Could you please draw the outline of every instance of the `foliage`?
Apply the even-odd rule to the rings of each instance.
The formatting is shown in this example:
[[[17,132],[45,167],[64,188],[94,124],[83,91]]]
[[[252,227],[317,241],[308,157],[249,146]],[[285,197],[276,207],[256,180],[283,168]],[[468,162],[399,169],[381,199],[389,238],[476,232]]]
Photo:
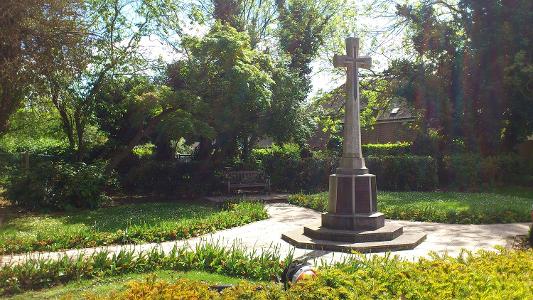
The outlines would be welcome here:
[[[65,56],[84,48],[86,38],[81,17],[78,12],[82,6],[81,1],[63,0],[5,0],[0,3],[0,40],[4,42],[0,46],[0,133],[4,133],[8,126],[9,117],[21,107],[26,96],[33,95],[39,95],[42,91],[47,78],[54,71],[60,72],[67,71],[75,65],[83,61],[80,56],[75,62],[66,60]]]
[[[98,142],[87,135],[90,128],[97,125],[96,109],[100,107],[102,100],[99,96],[104,86],[122,76],[138,78],[142,78],[142,72],[148,68],[149,63],[145,57],[140,45],[142,37],[149,35],[151,17],[145,12],[148,1],[110,0],[90,0],[84,2],[82,12],[89,36],[88,46],[79,48],[79,52],[68,56],[64,59],[71,61],[83,61],[81,65],[64,72],[54,70],[47,79],[48,91],[47,95],[61,118],[63,131],[68,140],[72,151],[76,151],[78,160],[85,160],[88,150]]]
[[[527,163],[519,156],[514,154],[505,154],[494,156],[483,157],[476,154],[457,154],[444,157],[443,175],[444,183],[454,188],[471,190],[474,189],[479,189],[484,186],[497,186],[507,184],[527,184],[527,175],[531,175],[532,171],[528,167]]]
[[[383,213],[389,218],[396,219],[429,222],[469,224],[484,224],[527,222],[530,220],[529,209],[533,203],[533,197],[525,198],[487,193],[428,192],[390,192],[378,191],[378,210]],[[323,212],[327,211],[328,203],[328,193],[323,193],[309,195],[301,194],[292,195],[288,198],[289,203],[314,209]]]
[[[163,203],[128,205],[74,213],[57,215],[44,215],[13,217],[5,222],[0,231],[2,235],[0,239],[0,253],[18,253],[36,251],[55,251],[63,249],[91,247],[114,244],[121,244],[159,242],[184,239],[197,236],[216,231],[246,224],[267,218],[268,216],[263,206],[258,203],[245,203],[231,204],[227,209],[217,210],[209,206],[187,203]]]
[[[452,140],[459,138],[464,140],[467,150],[489,155],[510,151],[533,131],[531,119],[532,110],[531,99],[527,91],[533,72],[531,56],[531,30],[521,30],[523,22],[532,18],[532,2],[525,0],[503,3],[497,0],[480,1],[476,0],[446,1],[435,1],[422,0],[412,4],[397,5],[397,14],[401,23],[408,24],[409,39],[415,59],[411,60],[403,59],[392,63],[389,69],[390,73],[395,74],[390,82],[395,94],[413,102],[416,108],[423,112],[422,129],[432,128],[439,131],[442,138],[442,149],[446,153],[452,153],[446,148]]]
[[[254,149],[252,156],[260,167],[271,180],[272,186],[279,190],[294,191],[299,191],[303,190],[310,191],[314,191],[321,190],[327,187],[328,177],[331,172],[333,165],[333,160],[323,159],[316,159],[313,157],[302,157],[303,152],[297,144],[285,144],[281,146],[274,145],[270,148],[258,149]]]
[[[15,204],[33,210],[38,209],[67,210],[75,208],[95,208],[100,206],[108,200],[103,190],[112,183],[111,178],[106,176],[103,171],[105,164],[101,163],[96,163],[89,165],[82,163],[75,163],[57,162],[45,161],[31,166],[29,170],[21,169],[12,177],[7,189],[8,198]]]
[[[13,154],[23,152],[28,152],[35,154],[55,155],[65,153],[68,148],[68,143],[65,138],[61,135],[61,123],[58,117],[48,108],[41,109],[37,108],[25,108],[19,110],[13,114],[9,120],[10,128],[0,138],[0,147],[1,151]],[[35,120],[41,120],[38,122]]]
[[[101,278],[84,279],[76,280],[57,286],[46,289],[28,291],[8,297],[11,300],[42,299],[81,299],[81,297],[93,297],[98,296],[102,297],[110,293],[116,293],[124,290],[128,287],[130,282],[135,281],[158,280],[172,282],[181,279],[187,279],[216,285],[237,284],[244,281],[243,279],[214,273],[210,273],[203,271],[188,271],[184,272],[169,270],[157,270],[147,273],[131,273]]]
[[[200,140],[198,155],[200,160],[207,160],[211,159],[218,162],[232,157],[237,153],[238,143],[242,143],[243,147],[247,149],[263,134],[261,125],[264,121],[263,117],[270,104],[272,94],[270,88],[272,81],[270,73],[271,64],[267,56],[256,50],[250,48],[249,37],[244,33],[240,32],[229,26],[216,23],[204,38],[188,37],[184,38],[183,45],[189,55],[186,59],[177,61],[169,67],[168,73],[170,84],[175,91],[188,90],[197,102],[193,108],[188,110],[194,118],[206,124],[208,128],[194,137]]]
[[[501,250],[501,252],[487,251],[481,251],[476,254],[464,251],[459,257],[433,255],[430,259],[423,258],[416,262],[403,261],[395,257],[386,256],[382,257],[374,256],[364,259],[355,259],[350,262],[321,270],[320,274],[315,280],[309,280],[294,286],[289,291],[289,299],[297,298],[304,299],[316,298],[327,299],[337,299],[341,298],[354,299],[456,299],[477,299],[528,298],[531,293],[533,266],[531,259],[533,255],[533,251],[513,251]]]
[[[82,255],[72,258],[65,255],[56,259],[30,258],[21,263],[4,265],[0,270],[0,294],[4,295],[18,293],[27,290],[49,287],[81,279],[100,278],[131,273],[144,273],[159,270],[166,270],[185,271],[196,270],[258,280],[270,280],[281,274],[283,268],[292,261],[292,254],[285,258],[281,257],[277,248],[266,248],[260,253],[249,251],[235,244],[228,248],[218,244],[200,243],[193,248],[183,247],[175,247],[168,252],[158,248],[141,252],[136,252],[129,250],[124,250],[114,253],[106,251],[95,252],[89,255]]]
[[[368,167],[372,174],[376,175],[377,185],[381,190],[402,191],[430,191],[435,189],[439,186],[438,182],[437,165],[436,161],[432,157],[426,156],[412,156],[403,155],[399,156],[367,157],[365,160]]]
[[[517,251],[501,250],[500,252],[488,251],[481,251],[477,253],[464,252],[458,257],[433,255],[429,258],[423,258],[415,262],[406,261],[390,256],[355,257],[334,266],[327,266],[320,269],[317,277],[305,280],[293,285],[287,290],[282,290],[280,285],[267,284],[241,283],[225,290],[219,294],[212,291],[207,284],[184,279],[171,283],[152,278],[144,281],[131,282],[125,291],[112,294],[101,299],[155,299],[179,297],[189,297],[193,299],[527,299],[533,291],[532,285],[533,265],[533,251]]]
[[[318,191],[327,188],[329,175],[334,172],[337,162],[337,157],[331,153],[308,152],[293,144],[284,144],[282,147],[275,145],[269,148],[254,149],[252,156],[257,163],[271,179],[272,186],[278,189],[292,191]],[[366,158],[366,164],[370,171],[377,176],[378,188],[386,190],[434,190],[438,185],[437,166],[435,161],[432,157],[399,155],[400,156],[372,156]],[[368,145],[366,151],[379,155],[390,153],[405,153],[409,148],[409,144]]]
[[[205,164],[193,161],[189,162],[176,160],[168,161],[149,160],[143,159],[134,159],[126,162],[119,168],[121,186],[127,190],[138,193],[148,193],[155,192],[160,194],[171,195],[178,198],[189,199],[196,197],[203,196],[211,192],[215,192],[221,190],[222,179],[221,174],[209,166],[206,169]]]
[[[395,143],[375,144],[368,144],[362,145],[362,149],[364,157],[375,156],[392,156],[405,155],[410,154],[412,144],[408,142],[399,142]]]

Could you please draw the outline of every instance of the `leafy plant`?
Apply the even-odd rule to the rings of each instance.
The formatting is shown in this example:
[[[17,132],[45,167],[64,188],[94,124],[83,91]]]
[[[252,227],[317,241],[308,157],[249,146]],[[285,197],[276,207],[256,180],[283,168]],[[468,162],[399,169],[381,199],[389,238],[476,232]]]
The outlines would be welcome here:
[[[28,170],[21,169],[16,172],[12,178],[7,188],[7,194],[10,200],[16,204],[33,210],[38,209],[67,210],[74,208],[95,208],[100,206],[108,199],[103,190],[112,184],[112,178],[107,177],[104,172],[105,164],[101,163],[88,164],[82,163],[53,162],[48,161],[35,164]]]
[[[292,262],[292,255],[282,258],[277,247],[267,248],[260,253],[251,252],[235,243],[230,249],[219,244],[199,243],[193,249],[186,246],[176,247],[168,251],[157,248],[148,251],[138,252],[127,250],[123,250],[116,253],[105,251],[96,252],[89,255],[82,255],[72,258],[65,255],[56,259],[29,259],[23,262],[4,266],[0,269],[0,294],[6,295],[21,292],[27,290],[49,287],[75,280],[112,276],[121,274],[150,272],[156,270],[172,270],[181,271],[198,270],[259,280],[271,280],[280,274],[285,266]]]
[[[55,251],[63,249],[101,246],[102,245],[159,242],[184,239],[202,235],[207,233],[242,225],[267,218],[268,216],[262,204],[256,203],[241,202],[236,204],[230,204],[223,210],[218,210],[208,206],[191,203],[157,203],[130,205],[121,206],[61,215],[34,215],[8,219],[0,230],[0,253],[16,253],[36,251]]]

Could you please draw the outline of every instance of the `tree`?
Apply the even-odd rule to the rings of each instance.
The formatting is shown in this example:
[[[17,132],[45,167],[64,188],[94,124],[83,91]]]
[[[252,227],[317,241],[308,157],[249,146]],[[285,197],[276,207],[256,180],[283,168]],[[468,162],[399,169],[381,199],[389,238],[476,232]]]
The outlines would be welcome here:
[[[532,19],[532,1],[496,1],[463,0],[458,2],[446,1],[420,1],[420,5],[416,6],[403,5],[398,7],[398,14],[410,23],[410,38],[417,57],[409,68],[412,72],[403,75],[411,78],[411,98],[417,107],[424,111],[426,127],[438,130],[445,146],[450,144],[453,139],[462,139],[467,148],[488,155],[503,151],[512,151],[515,145],[533,131],[531,116],[533,112],[533,99],[528,91],[533,73],[532,61],[530,49],[533,31],[520,25]]]
[[[271,69],[270,62],[267,57],[256,50],[251,49],[249,39],[246,33],[238,31],[231,26],[217,23],[204,38],[188,37],[184,39],[183,46],[190,55],[187,59],[177,61],[169,67],[169,81],[174,90],[187,90],[198,99],[198,104],[191,112],[194,119],[201,121],[209,126],[211,133],[206,132],[198,137],[200,142],[198,155],[200,160],[210,160],[220,164],[224,159],[234,157],[239,151],[239,145],[245,156],[251,145],[262,135],[261,131],[266,112],[270,105],[271,94],[270,89],[272,82],[271,76],[267,70]]]
[[[110,80],[117,76],[133,75],[141,73],[147,68],[147,61],[140,50],[140,42],[142,37],[148,35],[150,17],[145,14],[143,3],[126,0],[91,0],[84,3],[85,21],[88,25],[90,39],[84,53],[87,63],[74,72],[68,73],[55,71],[47,79],[49,85],[50,96],[61,117],[64,130],[73,151],[77,152],[77,157],[80,161],[85,157],[87,149],[86,129],[88,125],[95,123],[94,114],[99,100],[97,96],[105,81]],[[78,53],[75,57],[71,56],[71,60],[80,57]]]
[[[0,4],[0,133],[5,132],[8,126],[9,117],[18,109],[26,96],[41,93],[45,81],[50,75],[52,71],[61,72],[72,67],[76,62],[65,60],[65,54],[76,49],[85,49],[86,35],[79,13],[81,5],[78,0],[2,0]]]

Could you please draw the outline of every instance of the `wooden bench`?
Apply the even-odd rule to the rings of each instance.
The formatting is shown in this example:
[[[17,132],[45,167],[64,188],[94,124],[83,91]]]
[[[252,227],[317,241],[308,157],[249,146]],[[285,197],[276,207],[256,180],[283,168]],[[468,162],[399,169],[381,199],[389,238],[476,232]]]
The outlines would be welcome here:
[[[242,189],[253,189],[262,188],[268,193],[270,193],[270,180],[263,172],[257,171],[230,171],[225,174],[225,179],[227,186],[228,192],[230,195],[232,191]]]

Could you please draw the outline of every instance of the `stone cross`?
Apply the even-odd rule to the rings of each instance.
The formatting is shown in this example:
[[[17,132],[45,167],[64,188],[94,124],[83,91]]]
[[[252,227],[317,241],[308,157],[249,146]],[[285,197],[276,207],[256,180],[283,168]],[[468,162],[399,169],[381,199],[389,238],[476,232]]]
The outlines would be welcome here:
[[[372,61],[370,57],[363,56],[359,56],[359,38],[350,37],[346,39],[346,55],[334,55],[333,62],[335,67],[345,67],[347,71],[346,92],[347,97],[345,107],[344,132],[343,153],[337,173],[344,174],[367,174],[368,172],[362,155],[361,144],[360,113],[359,87],[358,68],[363,68],[370,69]]]

